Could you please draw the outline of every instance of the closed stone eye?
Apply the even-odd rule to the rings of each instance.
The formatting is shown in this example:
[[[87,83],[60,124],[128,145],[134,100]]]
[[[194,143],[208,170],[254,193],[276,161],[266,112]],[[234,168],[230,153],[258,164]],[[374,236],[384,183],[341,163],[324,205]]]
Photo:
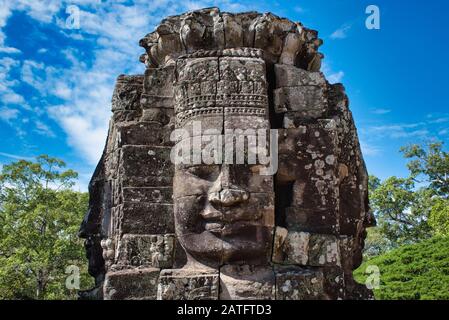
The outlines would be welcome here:
[[[218,169],[213,166],[193,166],[189,168],[188,167],[187,172],[201,179],[208,180],[213,180],[217,178],[219,173]]]

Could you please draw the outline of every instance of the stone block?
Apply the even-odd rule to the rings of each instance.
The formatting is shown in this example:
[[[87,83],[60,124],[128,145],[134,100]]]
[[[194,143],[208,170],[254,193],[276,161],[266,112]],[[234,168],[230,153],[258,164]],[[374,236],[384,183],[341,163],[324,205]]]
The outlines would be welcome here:
[[[297,115],[305,120],[311,120],[324,117],[326,115],[328,108],[327,99],[323,88],[316,86],[297,86],[295,87],[283,87],[274,90],[274,105],[276,113],[283,113],[291,111],[295,112]]]
[[[346,295],[345,288],[345,277],[343,269],[339,267],[324,267],[322,269],[324,277],[323,285],[325,294],[325,298],[329,300],[340,300],[345,299]]]
[[[297,231],[322,234],[331,234],[338,235],[339,231],[338,210],[331,208],[322,209],[316,208],[317,209],[310,208],[312,209],[301,207],[287,207],[285,210],[285,223],[287,228],[291,231]]]
[[[123,270],[114,272],[108,272],[106,275],[103,288],[104,292],[104,300],[156,300],[158,280],[160,269],[156,268],[146,268],[144,269]]]
[[[236,111],[232,113],[232,110],[225,111],[224,120],[224,129],[231,130],[244,128],[257,130],[262,129],[269,129],[270,127],[267,109],[263,108],[240,108]],[[254,112],[254,115],[244,114],[248,112]]]
[[[157,293],[157,300],[217,300],[219,295],[219,275],[218,271],[211,270],[185,269],[166,269],[161,271]]]
[[[225,47],[228,48],[243,47],[243,39],[244,35],[243,33],[243,29],[241,25],[235,17],[234,15],[228,14],[223,14],[223,23],[224,33],[226,34],[225,41]]]
[[[275,297],[275,280],[274,273],[271,267],[240,265],[226,265],[220,268],[220,300],[273,300]]]
[[[280,64],[289,65],[294,65],[296,61],[297,56],[304,42],[301,38],[301,36],[297,33],[288,33],[284,40],[284,43],[281,56],[279,58],[279,62]]]
[[[174,234],[156,235],[145,235],[125,234],[121,239],[117,248],[118,254],[118,264],[123,266],[142,267],[169,268],[173,265],[174,253],[174,248],[175,238]]]
[[[174,171],[174,166],[170,159],[170,155],[171,147],[132,146],[124,146],[121,150],[120,168],[119,168],[124,187],[134,187],[153,186],[157,187],[164,186],[171,186],[172,182],[172,178]]]
[[[143,75],[136,76],[132,76],[120,75],[117,79],[112,98],[112,111],[115,112],[136,110],[140,109],[140,97],[142,93],[143,85]]]
[[[161,96],[172,96],[173,94],[174,68],[174,66],[167,66],[160,68],[147,68],[145,71],[143,85],[143,93],[150,95]]]
[[[310,234],[302,232],[290,232],[286,229],[281,227],[276,227],[274,238],[273,253],[273,262],[283,264],[288,264],[307,265],[308,260],[309,240]]]
[[[137,203],[131,202],[125,202],[122,208],[122,212],[120,224],[121,226],[121,232],[124,234],[128,233],[135,234],[157,234],[174,233],[173,204],[167,204],[149,203],[141,202]]]
[[[316,234],[311,234],[309,240],[309,256],[308,265],[313,266],[341,266],[341,261],[339,243],[338,238],[332,235]]]
[[[159,123],[151,122],[140,122],[138,123],[124,123],[117,125],[116,129],[119,136],[120,146],[128,145],[143,146],[163,146],[170,147],[174,144],[170,139],[170,135],[173,129],[167,126],[163,126]]]
[[[314,300],[323,299],[324,288],[323,287],[323,274],[321,270],[295,267],[285,267],[275,269],[276,285],[276,300]]]
[[[276,82],[275,87],[278,88],[287,87],[310,86],[326,86],[326,80],[321,72],[312,72],[296,67],[292,65],[282,64],[275,64],[274,69]]]
[[[138,188],[126,187],[122,190],[123,196],[123,202],[139,202],[156,203],[160,203],[171,204],[173,200],[172,199],[173,190],[172,187],[144,187]]]

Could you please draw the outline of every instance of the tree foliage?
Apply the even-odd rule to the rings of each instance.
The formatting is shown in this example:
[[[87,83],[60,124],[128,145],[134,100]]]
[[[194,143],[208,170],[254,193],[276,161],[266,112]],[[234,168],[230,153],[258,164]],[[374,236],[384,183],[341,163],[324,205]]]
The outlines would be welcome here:
[[[445,236],[449,236],[449,199],[437,199],[432,207],[429,220],[429,224],[434,231],[436,235]]]
[[[449,155],[443,149],[443,142],[433,142],[426,146],[412,145],[401,148],[404,157],[410,160],[407,166],[409,170],[409,176],[405,178],[390,177],[383,181],[371,175],[369,180],[370,202],[377,219],[378,226],[368,231],[365,255],[369,257],[385,252],[400,245],[414,243],[431,237],[435,235],[449,235],[449,210],[448,206],[449,188]]]
[[[78,227],[87,208],[88,197],[86,193],[76,192],[71,189],[77,176],[73,170],[64,170],[65,162],[44,155],[37,157],[36,162],[23,160],[3,166],[0,178],[0,298],[7,299],[60,299],[73,298],[76,294],[75,290],[68,290],[65,284],[68,274],[64,273],[69,265],[77,265],[80,269],[81,285],[86,285],[90,280],[86,273],[87,264],[82,244],[77,235]]]
[[[416,181],[428,183],[428,188],[434,191],[438,195],[445,198],[449,198],[449,154],[443,150],[443,142],[434,142],[426,144],[428,147],[415,144],[401,148],[401,151],[407,159],[412,159],[407,165],[410,172],[410,177]]]
[[[353,274],[358,282],[363,284],[370,275],[366,273],[368,266],[378,266],[380,273],[380,287],[374,290],[375,298],[382,300],[431,300],[440,299],[449,300],[449,257],[448,253],[449,241],[449,237],[434,237],[416,244],[410,245],[405,245],[382,255],[370,259],[362,264]]]

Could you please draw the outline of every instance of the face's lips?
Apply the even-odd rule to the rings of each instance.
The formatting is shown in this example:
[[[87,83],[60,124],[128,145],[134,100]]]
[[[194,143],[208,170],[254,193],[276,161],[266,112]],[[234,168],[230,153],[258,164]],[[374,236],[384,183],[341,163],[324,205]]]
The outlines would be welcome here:
[[[242,222],[257,221],[260,217],[258,216],[242,214],[241,210],[230,211],[228,210],[224,213],[217,210],[213,211],[203,211],[200,213],[204,221],[207,230],[216,228],[221,227],[232,224]]]
[[[251,224],[247,221],[237,221],[230,223],[216,222],[218,221],[205,223],[204,227],[205,231],[210,233],[218,237],[228,236],[239,235],[243,232],[245,233],[248,227],[255,227],[258,225]]]
[[[220,232],[224,226],[224,224],[220,222],[207,222],[209,223],[205,223],[205,230],[206,230],[213,233],[218,232]]]

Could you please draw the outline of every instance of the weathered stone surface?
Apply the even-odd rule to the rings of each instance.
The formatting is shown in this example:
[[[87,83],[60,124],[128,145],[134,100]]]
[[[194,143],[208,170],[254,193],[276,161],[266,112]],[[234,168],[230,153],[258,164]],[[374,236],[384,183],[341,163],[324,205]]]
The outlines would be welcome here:
[[[341,266],[340,251],[338,239],[334,236],[330,235],[316,234],[311,234],[309,240],[309,256],[308,265],[315,266]]]
[[[220,299],[225,300],[274,300],[275,296],[275,280],[274,273],[271,267],[263,267],[244,265],[226,265],[220,268]]]
[[[113,272],[109,272],[106,276],[104,284],[104,300],[154,300],[156,297],[158,280],[160,269],[154,268],[147,268],[145,269],[141,269],[125,270]]]
[[[287,268],[279,268],[275,271],[276,281],[276,300],[316,300],[324,298],[323,277],[323,271],[315,269],[299,268],[285,267]]]
[[[119,146],[133,145],[138,146],[156,146],[154,147],[166,146],[168,147],[173,145],[173,143],[170,139],[170,135],[172,131],[172,128],[163,126],[159,123],[155,122],[142,122],[135,123],[125,123],[118,125],[116,129],[118,136]]]
[[[217,300],[219,295],[219,273],[211,270],[206,270],[206,271],[195,269],[166,269],[161,271],[157,293],[157,300]]]
[[[334,210],[328,209],[312,209],[292,206],[285,209],[285,220],[286,226],[289,230],[322,234],[338,234],[339,230],[339,225],[338,216]]]
[[[324,279],[323,284],[325,297],[329,300],[341,300],[346,299],[347,296],[345,278],[344,269],[337,267],[325,267],[321,270],[323,270]],[[349,300],[351,298],[348,296]]]
[[[276,227],[274,240],[272,261],[281,264],[317,266],[341,266],[340,242],[335,236],[323,234],[318,234],[302,232],[290,231],[284,228]]]
[[[143,93],[149,95],[153,96],[166,97],[173,97],[174,66],[173,65],[160,68],[149,68],[145,70],[143,85]]]
[[[120,168],[120,172],[122,176],[124,186],[132,187],[171,186],[174,167],[170,160],[170,154],[171,148],[167,147],[132,146],[130,144],[121,148]]]
[[[142,82],[144,81],[144,77],[140,75],[138,76],[132,76],[120,75],[117,80],[112,99],[112,111],[135,111],[140,110],[140,97],[142,93]]]
[[[169,268],[173,265],[174,255],[174,234],[158,235],[144,235],[124,234],[117,249],[118,253],[117,263],[122,266],[139,267]]]
[[[317,51],[322,42],[316,31],[270,13],[223,13],[217,8],[206,8],[166,18],[139,42],[146,52],[140,59],[147,67],[143,75],[118,77],[112,99],[112,114],[106,145],[89,187],[89,209],[80,229],[80,236],[86,239],[85,245],[89,262],[89,273],[95,277],[95,288],[79,294],[86,299],[120,299],[370,299],[373,294],[353,280],[352,271],[361,264],[366,228],[375,224],[368,202],[368,177],[347,97],[341,84],[329,84],[320,70],[323,55]],[[231,156],[219,157],[219,152],[233,138]],[[274,169],[272,174],[266,175],[268,167]],[[159,268],[164,268],[159,280]]]
[[[309,240],[310,234],[302,232],[290,232],[286,229],[281,227],[276,227],[273,249],[273,257],[272,259],[274,263],[288,264],[307,265],[308,260]]]
[[[276,88],[288,87],[307,86],[317,86],[326,87],[327,84],[324,75],[320,72],[312,72],[287,64],[275,64],[274,69],[275,77],[275,84]]]
[[[134,203],[136,202],[125,202],[123,205],[121,215],[121,231],[124,235],[125,233],[138,234],[157,234],[174,233],[173,216],[173,205],[171,204],[148,203],[142,202]]]
[[[274,90],[274,107],[276,113],[282,113],[292,111],[294,111],[296,116],[298,116],[306,120],[311,120],[320,118],[325,116],[327,112],[327,100],[323,88],[316,86],[298,86],[294,87],[283,87]]]

